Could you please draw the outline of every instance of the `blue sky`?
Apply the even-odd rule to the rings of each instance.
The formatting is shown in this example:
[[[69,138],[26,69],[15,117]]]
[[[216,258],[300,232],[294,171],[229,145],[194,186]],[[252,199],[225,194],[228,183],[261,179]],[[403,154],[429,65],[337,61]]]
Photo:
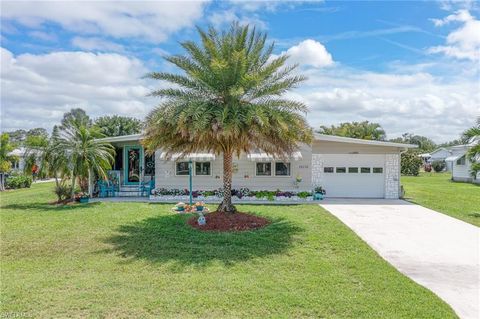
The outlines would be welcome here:
[[[479,78],[480,35],[479,6],[474,2],[424,1],[354,1],[307,1],[285,2],[263,1],[183,2],[153,1],[145,3],[123,1],[114,3],[106,1],[88,2],[77,1],[21,2],[2,1],[1,19],[2,75],[2,130],[43,126],[50,129],[61,117],[64,112],[73,107],[83,107],[94,117],[115,113],[143,118],[159,101],[146,96],[148,92],[162,84],[142,79],[142,75],[149,71],[176,71],[162,60],[162,55],[182,53],[179,42],[197,38],[194,26],[223,28],[235,20],[253,25],[265,32],[277,43],[275,54],[290,54],[292,62],[300,63],[299,71],[308,76],[309,80],[289,96],[303,100],[310,108],[309,123],[315,127],[346,121],[370,120],[381,123],[390,138],[408,132],[429,136],[438,142],[454,139],[480,115]]]

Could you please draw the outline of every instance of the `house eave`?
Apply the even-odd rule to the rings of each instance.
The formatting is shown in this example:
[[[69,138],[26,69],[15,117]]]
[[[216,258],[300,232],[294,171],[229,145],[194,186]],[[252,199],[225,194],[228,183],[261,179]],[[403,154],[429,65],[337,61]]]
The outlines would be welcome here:
[[[337,136],[331,135],[327,135],[315,133],[314,136],[314,140],[320,141],[324,141],[344,143],[357,144],[377,146],[405,148],[409,149],[418,148],[418,145],[389,142],[372,140],[367,140],[354,138]]]

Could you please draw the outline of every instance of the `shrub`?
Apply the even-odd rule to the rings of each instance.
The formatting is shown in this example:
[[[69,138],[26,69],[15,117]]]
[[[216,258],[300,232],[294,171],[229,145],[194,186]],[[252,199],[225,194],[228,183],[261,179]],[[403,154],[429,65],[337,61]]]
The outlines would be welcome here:
[[[302,192],[298,192],[297,195],[298,197],[303,199],[308,198],[306,197],[313,195],[309,192],[304,191]]]
[[[432,164],[433,170],[436,172],[440,172],[444,170],[446,166],[446,163],[443,161],[434,161]]]
[[[425,164],[424,167],[425,172],[431,172],[432,168],[432,165],[430,164]]]
[[[60,185],[55,187],[54,191],[58,198],[58,201],[62,201],[65,200],[70,197],[71,193],[71,187],[70,187],[66,185]]]
[[[422,164],[422,160],[421,159],[416,153],[412,152],[406,152],[401,154],[401,173],[402,175],[406,175],[417,176],[419,173],[420,168]]]
[[[13,189],[25,188],[29,188],[31,186],[32,182],[32,178],[29,176],[22,174],[16,174],[14,175],[10,175],[6,180],[5,184],[6,188]]]

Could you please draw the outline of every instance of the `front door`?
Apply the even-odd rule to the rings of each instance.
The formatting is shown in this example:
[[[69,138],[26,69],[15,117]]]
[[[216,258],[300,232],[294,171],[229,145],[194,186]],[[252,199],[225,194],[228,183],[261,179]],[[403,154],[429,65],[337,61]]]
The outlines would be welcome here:
[[[137,184],[141,181],[142,177],[143,164],[143,150],[141,146],[125,146],[124,151],[124,183],[128,185]]]

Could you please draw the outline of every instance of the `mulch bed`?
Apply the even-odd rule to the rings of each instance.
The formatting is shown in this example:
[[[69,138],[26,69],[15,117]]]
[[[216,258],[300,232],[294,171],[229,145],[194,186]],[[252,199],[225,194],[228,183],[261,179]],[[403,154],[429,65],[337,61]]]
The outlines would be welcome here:
[[[227,214],[220,212],[216,211],[205,215],[206,224],[201,226],[197,224],[198,215],[193,216],[188,220],[188,224],[193,227],[200,230],[207,231],[218,231],[222,232],[235,231],[244,231],[257,229],[265,226],[271,223],[267,219],[253,215],[241,212],[237,212],[232,214]]]

